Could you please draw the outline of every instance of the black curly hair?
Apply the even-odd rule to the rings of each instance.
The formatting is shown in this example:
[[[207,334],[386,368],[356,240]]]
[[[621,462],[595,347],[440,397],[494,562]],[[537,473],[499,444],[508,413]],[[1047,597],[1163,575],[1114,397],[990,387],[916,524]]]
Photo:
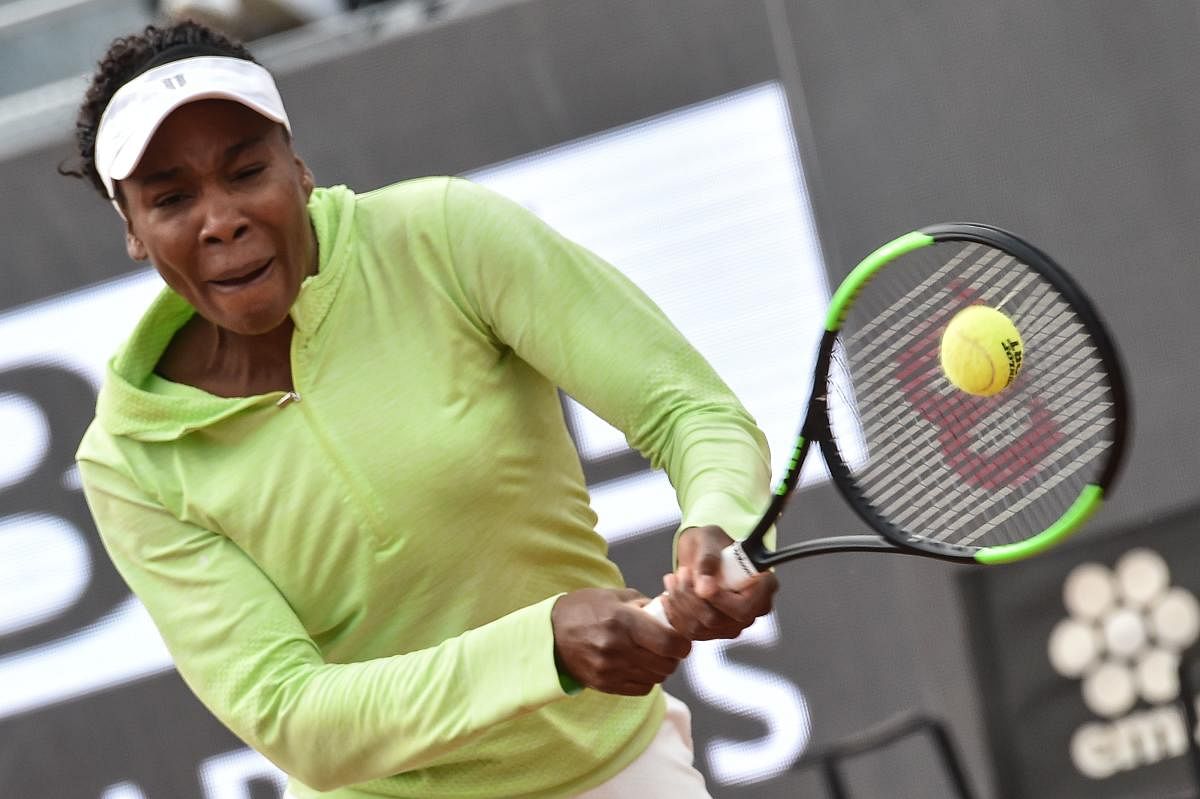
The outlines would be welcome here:
[[[229,56],[258,63],[243,44],[213,29],[191,20],[185,20],[163,27],[148,24],[142,32],[115,39],[98,64],[77,115],[75,126],[75,135],[80,161],[77,169],[67,169],[60,165],[59,174],[88,180],[107,201],[108,195],[94,163],[95,140],[101,116],[115,93],[128,81],[156,66],[189,57],[205,55]]]

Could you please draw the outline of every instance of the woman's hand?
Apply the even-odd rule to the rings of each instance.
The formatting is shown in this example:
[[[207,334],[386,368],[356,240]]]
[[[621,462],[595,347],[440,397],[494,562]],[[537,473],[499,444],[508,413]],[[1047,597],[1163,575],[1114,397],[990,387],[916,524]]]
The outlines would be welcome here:
[[[662,599],[667,617],[674,628],[693,640],[705,640],[736,637],[758,617],[771,611],[778,582],[771,572],[762,572],[736,591],[722,587],[720,580],[721,551],[734,542],[719,526],[690,527],[682,532],[677,544],[677,569],[663,578],[666,594]]]
[[[627,695],[644,695],[667,678],[690,652],[691,641],[675,630],[665,627],[640,608],[650,601],[634,589],[606,589],[592,588],[578,590],[562,596],[554,605],[551,616],[557,662],[578,682],[587,687],[607,693]]]

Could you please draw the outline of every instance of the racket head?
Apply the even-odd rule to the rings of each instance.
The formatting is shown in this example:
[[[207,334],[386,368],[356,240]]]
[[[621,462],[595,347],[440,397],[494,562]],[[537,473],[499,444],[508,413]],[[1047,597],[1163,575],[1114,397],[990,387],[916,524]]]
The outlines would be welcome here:
[[[834,483],[850,506],[881,536],[900,547],[951,560],[998,564],[1033,556],[1064,540],[1095,512],[1113,488],[1123,459],[1130,427],[1126,383],[1118,353],[1102,320],[1078,284],[1046,254],[1008,231],[977,223],[951,223],[927,227],[889,243],[861,262],[835,293],[826,321],[818,377],[824,396],[815,388],[806,433],[821,449]],[[939,366],[940,337],[951,317],[970,304],[997,306],[1013,320],[1024,340],[1025,360],[1012,385],[989,398],[966,394],[951,385]]]

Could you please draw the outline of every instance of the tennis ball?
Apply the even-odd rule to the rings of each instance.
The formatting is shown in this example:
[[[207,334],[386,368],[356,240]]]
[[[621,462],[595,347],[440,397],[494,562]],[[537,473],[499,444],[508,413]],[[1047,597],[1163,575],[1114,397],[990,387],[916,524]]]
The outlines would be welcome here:
[[[1023,343],[1019,332],[1008,316],[994,308],[982,305],[972,305],[960,311],[951,319],[942,336],[940,350],[940,361],[943,371],[950,383],[964,392],[978,396],[992,396],[1010,385],[1016,377],[1022,365]]]

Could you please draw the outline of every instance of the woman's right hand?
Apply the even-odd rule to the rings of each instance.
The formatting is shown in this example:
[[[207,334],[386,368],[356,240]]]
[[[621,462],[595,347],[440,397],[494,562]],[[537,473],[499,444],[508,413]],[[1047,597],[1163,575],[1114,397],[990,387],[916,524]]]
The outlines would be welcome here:
[[[659,623],[641,608],[651,600],[631,588],[611,589],[589,588],[571,592],[561,597],[554,605],[551,618],[555,644],[556,662],[580,684],[606,693],[626,695],[645,695],[670,675],[690,652],[691,641],[672,628]]]

